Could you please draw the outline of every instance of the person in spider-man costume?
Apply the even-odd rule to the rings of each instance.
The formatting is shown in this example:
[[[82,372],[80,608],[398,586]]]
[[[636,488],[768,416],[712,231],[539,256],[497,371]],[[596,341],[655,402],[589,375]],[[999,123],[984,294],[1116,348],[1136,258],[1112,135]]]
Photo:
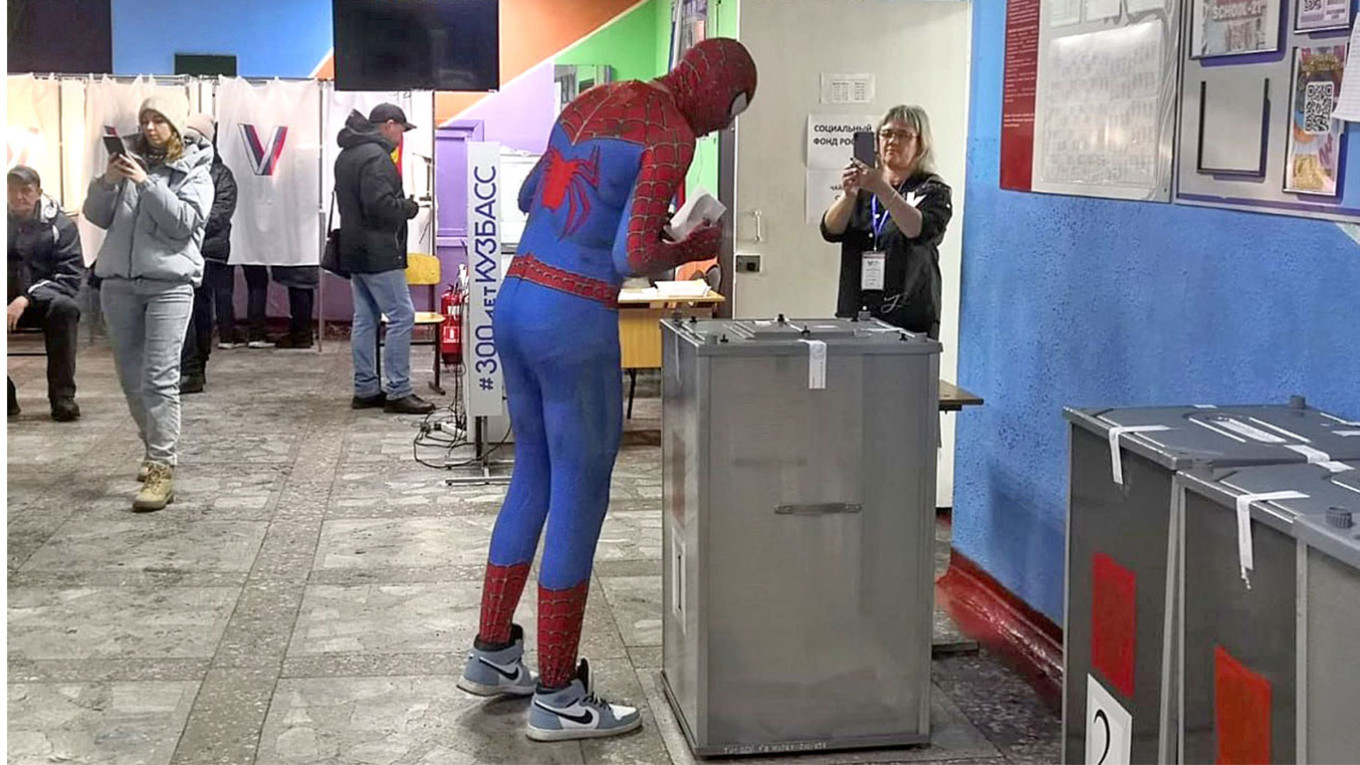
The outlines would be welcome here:
[[[530,738],[548,741],[613,735],[636,729],[641,722],[637,709],[606,703],[592,693],[586,660],[576,661],[595,548],[608,503],[611,476],[622,433],[622,389],[616,298],[625,277],[655,274],[687,262],[717,257],[721,229],[709,222],[678,242],[664,234],[670,203],[683,182],[695,150],[695,138],[728,127],[755,95],[757,71],[748,51],[735,40],[716,38],[696,43],[669,74],[650,82],[626,81],[592,88],[567,105],[552,130],[546,151],[520,190],[518,204],[529,216],[516,256],[507,270],[494,310],[493,325],[517,447],[514,474],[491,539],[478,636],[459,687],[480,695],[534,695],[527,728]],[[539,576],[538,641],[541,676],[536,679],[523,665],[523,630],[512,622],[546,520],[547,534]]]

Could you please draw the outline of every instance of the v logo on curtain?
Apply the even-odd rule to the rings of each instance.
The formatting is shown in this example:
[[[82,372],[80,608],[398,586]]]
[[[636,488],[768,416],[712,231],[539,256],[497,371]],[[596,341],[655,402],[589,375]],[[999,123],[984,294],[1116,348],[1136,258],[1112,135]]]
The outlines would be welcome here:
[[[256,175],[265,176],[273,176],[277,168],[285,146],[288,134],[288,126],[277,126],[267,146],[260,140],[259,129],[254,124],[241,124],[240,128],[250,166]]]
[[[219,146],[222,160],[236,176],[238,201],[231,232],[231,264],[282,266],[316,266],[320,260],[321,167],[321,89],[315,81],[276,81],[252,83],[240,78],[223,78],[217,91]]]

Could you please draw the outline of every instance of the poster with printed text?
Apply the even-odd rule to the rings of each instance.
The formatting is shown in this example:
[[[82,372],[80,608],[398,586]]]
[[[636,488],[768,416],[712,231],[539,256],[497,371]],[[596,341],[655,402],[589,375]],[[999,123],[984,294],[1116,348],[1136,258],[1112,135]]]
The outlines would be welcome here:
[[[1351,20],[1351,0],[1297,0],[1294,28],[1295,32],[1307,32],[1323,30],[1348,28]]]
[[[1302,46],[1295,49],[1290,106],[1291,118],[1287,148],[1284,185],[1285,192],[1325,196],[1337,196],[1344,123],[1333,118],[1335,103],[1340,92],[1347,51],[1346,44]]]
[[[1280,0],[1193,0],[1193,13],[1191,35],[1191,58],[1200,58],[1248,54],[1275,51],[1279,48]]]

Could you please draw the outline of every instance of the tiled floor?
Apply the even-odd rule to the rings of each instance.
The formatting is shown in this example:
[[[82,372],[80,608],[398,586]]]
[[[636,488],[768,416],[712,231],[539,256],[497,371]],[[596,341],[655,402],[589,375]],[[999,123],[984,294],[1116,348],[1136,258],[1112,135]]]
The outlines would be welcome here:
[[[106,351],[81,349],[79,398],[85,418],[68,426],[47,419],[42,358],[9,359],[25,413],[8,423],[8,763],[164,763],[657,763],[693,761],[656,683],[661,660],[660,463],[656,437],[658,400],[640,398],[615,478],[612,510],[601,537],[583,642],[602,692],[644,707],[645,729],[615,741],[534,745],[523,736],[524,701],[486,702],[466,696],[453,683],[476,627],[482,561],[503,488],[479,486],[445,487],[442,475],[412,461],[417,419],[348,410],[349,361],[346,346],[332,342],[325,353],[238,350],[214,352],[208,392],[186,398],[177,503],[162,513],[135,516],[129,509],[140,450]],[[1058,722],[1023,682],[985,653],[965,652],[935,660],[934,745],[915,749],[783,759],[787,762],[897,762],[1056,763]],[[957,642],[948,619],[937,614],[937,642]],[[527,601],[519,617],[532,635],[535,611]]]

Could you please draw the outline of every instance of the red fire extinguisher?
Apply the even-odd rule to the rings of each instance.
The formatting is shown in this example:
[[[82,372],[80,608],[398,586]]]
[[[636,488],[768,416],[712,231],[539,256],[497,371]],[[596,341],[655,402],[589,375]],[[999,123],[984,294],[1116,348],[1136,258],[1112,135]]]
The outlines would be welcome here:
[[[446,317],[441,330],[440,350],[445,364],[457,366],[462,364],[462,344],[464,295],[458,287],[450,284],[441,297],[441,313]]]

